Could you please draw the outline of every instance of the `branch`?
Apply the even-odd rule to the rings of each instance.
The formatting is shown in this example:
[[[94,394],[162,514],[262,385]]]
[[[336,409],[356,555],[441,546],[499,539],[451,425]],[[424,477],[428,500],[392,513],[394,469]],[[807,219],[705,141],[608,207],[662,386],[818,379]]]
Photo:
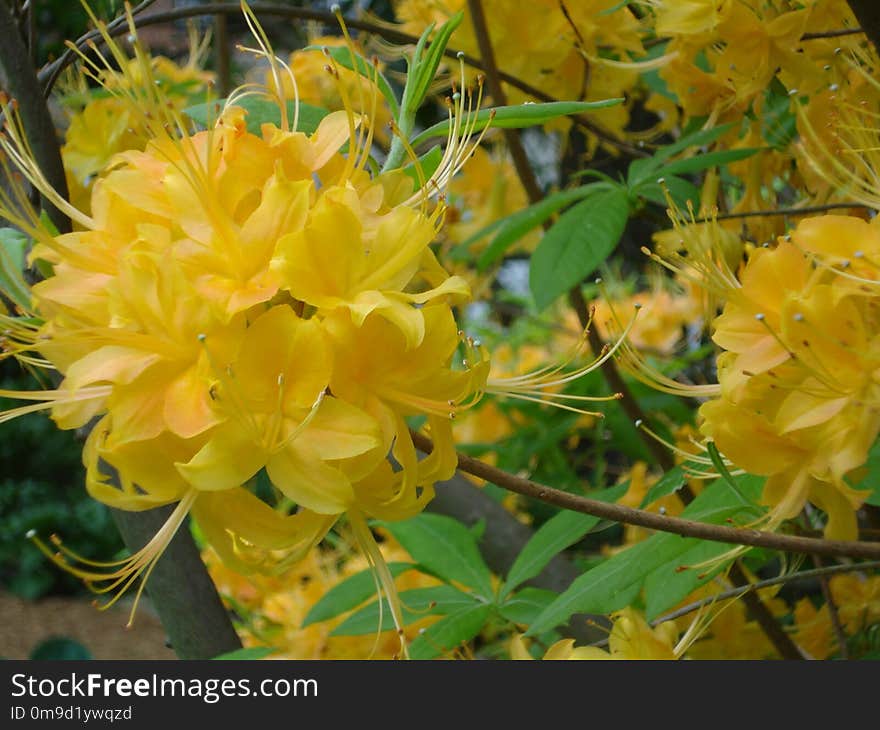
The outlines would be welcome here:
[[[599,501],[565,492],[506,472],[460,452],[457,457],[459,469],[509,490],[559,507],[613,521],[716,542],[831,557],[848,557],[871,559],[880,559],[880,542],[860,542],[840,541],[785,535],[746,528],[730,527],[698,522],[681,518],[662,515],[617,504]],[[433,450],[433,442],[421,433],[412,432],[413,443],[427,454]]]
[[[487,85],[496,105],[503,106],[507,104],[507,99],[501,84],[481,0],[468,0],[468,6],[481,58],[481,62],[486,74]],[[522,144],[518,129],[503,129],[504,136],[517,173],[531,204],[538,202],[544,197]]]
[[[849,202],[837,202],[818,205],[788,208],[780,208],[763,211],[749,211],[719,214],[711,218],[698,219],[698,222],[708,222],[714,220],[721,220],[756,217],[789,216],[805,215],[839,209],[861,208],[871,210],[870,206],[861,203]]]

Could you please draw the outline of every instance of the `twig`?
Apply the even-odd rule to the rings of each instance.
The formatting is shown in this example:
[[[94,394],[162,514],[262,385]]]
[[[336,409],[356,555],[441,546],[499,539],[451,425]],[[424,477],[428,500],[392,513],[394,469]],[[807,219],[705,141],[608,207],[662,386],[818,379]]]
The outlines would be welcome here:
[[[482,5],[481,0],[468,0],[468,6],[481,58],[481,62],[486,74],[487,85],[496,105],[502,106],[507,104],[506,95],[501,85]],[[514,129],[503,129],[504,136],[513,161],[514,166],[531,204],[541,201],[543,195],[525,151],[518,130]]]
[[[870,206],[861,203],[849,202],[837,202],[810,206],[787,208],[780,208],[763,211],[747,211],[735,213],[727,213],[719,214],[711,218],[698,219],[698,222],[705,222],[713,220],[720,220],[759,217],[805,215],[839,209],[860,208],[871,210]]]
[[[839,29],[817,32],[806,33],[801,36],[800,41],[806,41],[820,39],[840,37],[850,35],[861,34],[865,32],[861,27],[856,28],[849,28]]]
[[[737,560],[731,565],[729,575],[735,586],[746,588],[742,598],[748,612],[757,623],[779,654],[782,659],[789,660],[801,660],[805,658],[802,652],[789,635],[787,634],[757,593],[747,588],[752,584]]]
[[[825,577],[836,574],[880,568],[880,561],[870,561],[861,563],[852,563],[829,566],[783,575],[753,583],[745,587],[740,586],[700,600],[693,602],[660,617],[651,622],[652,626],[677,619],[713,603],[731,598],[738,598],[745,592],[752,592],[783,583],[820,577]]]
[[[824,598],[828,609],[832,627],[837,641],[840,657],[845,660],[849,658],[847,643],[847,638],[842,625],[838,609],[831,592],[827,575],[823,573],[819,577],[821,589]],[[813,556],[813,560],[819,570],[823,568],[823,560],[818,556]]]
[[[228,28],[228,17],[221,13],[214,16],[214,32],[216,69],[218,90],[221,97],[227,97],[231,90],[230,47]]]
[[[457,457],[459,469],[509,490],[559,507],[613,521],[710,541],[790,552],[836,557],[880,559],[880,542],[858,542],[829,540],[777,534],[748,528],[722,526],[662,515],[613,503],[604,502],[568,493],[528,479],[511,474],[472,457],[459,453]],[[432,440],[419,432],[411,432],[415,446],[428,454],[434,449]]]

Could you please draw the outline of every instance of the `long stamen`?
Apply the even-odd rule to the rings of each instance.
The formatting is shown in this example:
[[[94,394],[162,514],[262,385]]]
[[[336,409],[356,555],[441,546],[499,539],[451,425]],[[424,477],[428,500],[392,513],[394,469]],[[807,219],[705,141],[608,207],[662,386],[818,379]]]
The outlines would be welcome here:
[[[128,626],[132,625],[137,606],[144,586],[157,562],[183,522],[198,494],[193,490],[182,498],[164,524],[147,544],[128,558],[121,561],[104,563],[86,559],[63,545],[59,537],[53,536],[50,541],[59,549],[54,551],[39,538],[32,529],[27,536],[49,560],[59,567],[83,580],[93,592],[100,594],[120,589],[109,601],[99,606],[100,610],[106,610],[117,602],[139,576],[144,578],[136,595],[129,617]],[[104,572],[92,568],[107,568]],[[67,562],[71,558],[75,563]]]

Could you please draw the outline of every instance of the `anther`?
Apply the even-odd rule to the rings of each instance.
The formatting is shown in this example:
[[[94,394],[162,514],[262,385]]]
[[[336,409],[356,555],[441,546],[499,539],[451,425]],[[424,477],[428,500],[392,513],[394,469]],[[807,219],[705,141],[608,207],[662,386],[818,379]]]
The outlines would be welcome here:
[[[798,94],[799,93],[797,88],[793,88],[788,91],[788,96],[794,96]]]
[[[758,313],[754,315],[754,316],[757,321],[764,321],[765,317],[766,316],[762,313]]]
[[[832,92],[835,92],[839,90],[839,85],[835,83],[829,86],[829,90]]]
[[[463,59],[465,55],[464,52],[460,51],[459,50],[456,54],[456,58],[459,59]]]
[[[634,423],[635,427],[640,429],[643,424],[643,420],[641,419],[636,419]]]
[[[804,319],[804,315],[801,313],[796,313],[793,315],[793,319],[797,322],[802,322]]]
[[[864,252],[860,250],[858,250],[853,254],[855,258],[859,259],[864,258]]]
[[[36,535],[37,534],[36,530],[32,528],[27,531],[25,535],[26,539],[33,539]]]
[[[205,342],[207,338],[206,334],[202,333],[197,334],[197,338],[200,343],[204,343]]]

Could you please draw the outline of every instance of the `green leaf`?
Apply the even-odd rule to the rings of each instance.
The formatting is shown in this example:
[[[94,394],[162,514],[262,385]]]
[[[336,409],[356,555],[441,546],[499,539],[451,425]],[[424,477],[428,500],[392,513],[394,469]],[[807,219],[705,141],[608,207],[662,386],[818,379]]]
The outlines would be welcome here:
[[[558,596],[557,592],[531,587],[525,587],[511,597],[499,607],[499,611],[502,616],[513,623],[523,625],[530,625]]]
[[[415,659],[431,659],[444,652],[454,650],[463,642],[468,641],[478,634],[486,622],[491,612],[491,607],[487,605],[474,605],[469,607],[461,609],[430,626],[414,640],[410,647],[410,658]]]
[[[344,580],[333,587],[314,604],[302,622],[302,627],[332,618],[355,608],[376,595],[376,584],[372,571],[367,569]],[[393,562],[387,565],[392,575],[396,577],[417,566],[411,563]]]
[[[693,538],[686,538],[670,533],[657,533],[646,540],[629,548],[582,575],[532,624],[527,635],[539,634],[565,622],[573,613],[609,613],[624,607],[637,597],[645,581],[650,574],[668,564],[680,565],[680,557],[703,541]],[[684,511],[682,516],[691,520],[716,524],[739,514],[744,510],[740,500],[723,480],[715,480]],[[738,477],[740,489],[752,499],[757,499],[763,486],[764,479],[748,475]]]
[[[387,102],[392,113],[392,117],[397,118],[399,111],[399,103],[390,84],[384,75],[361,55],[344,46],[335,46],[329,47],[310,45],[302,50],[317,50],[329,52],[330,56],[339,64],[350,70],[354,71],[364,78],[374,83]]]
[[[89,660],[93,659],[91,652],[82,644],[72,639],[65,637],[51,637],[40,643],[30,654],[29,660]]]
[[[662,167],[660,171],[662,175],[674,175],[694,172],[748,158],[761,151],[763,148],[739,148],[737,149],[723,150],[696,155],[690,158],[673,161]]]
[[[405,624],[411,623],[426,615],[445,615],[476,604],[475,598],[449,585],[441,585],[400,592],[399,596],[402,606],[403,619]],[[379,627],[379,601],[375,600],[350,616],[331,632],[331,636],[352,635],[364,635],[375,633]],[[391,630],[395,628],[392,614],[387,599],[382,600],[382,631]]]
[[[280,109],[275,101],[260,97],[245,97],[234,104],[247,111],[246,124],[248,132],[257,135],[261,134],[261,126],[265,123],[279,125],[281,121]],[[297,130],[311,135],[317,128],[323,118],[329,114],[329,110],[300,102]],[[218,109],[222,109],[225,100],[218,100],[189,107],[183,110],[191,119],[205,127],[211,126],[218,114]],[[287,101],[288,121],[293,123],[296,106],[295,101]]]
[[[641,509],[674,492],[681,488],[685,483],[684,471],[681,465],[674,467],[665,473],[648,491],[640,505]]]
[[[693,568],[688,566],[696,566],[715,560],[735,547],[729,544],[698,541],[690,549],[679,555],[677,560],[661,566],[647,577],[644,587],[645,593],[646,617],[649,621],[675,606],[683,599],[699,587],[710,580],[729,564],[729,560],[720,562],[711,568]]]
[[[545,522],[527,542],[509,570],[501,595],[506,595],[517,586],[539,574],[555,556],[580,540],[599,523],[599,518],[594,516],[568,510],[564,510]],[[609,502],[614,502],[627,491],[628,482],[591,494],[591,498]]]
[[[622,99],[617,98],[605,100],[586,102],[567,102],[531,103],[498,107],[480,110],[476,115],[476,120],[468,120],[468,125],[476,132],[481,131],[491,122],[491,128],[521,128],[540,125],[560,117],[608,107],[621,103]],[[449,120],[445,120],[430,127],[419,134],[411,143],[414,147],[432,138],[438,137],[447,138],[450,126]]]
[[[7,227],[0,229],[0,291],[25,311],[29,310],[31,297],[30,288],[25,279],[22,272],[25,267],[25,257],[31,241],[28,237],[16,229]]]
[[[491,574],[478,549],[476,539],[465,526],[452,518],[433,514],[421,514],[405,521],[383,524],[418,563],[428,571],[447,581],[459,583],[475,591],[484,598],[489,599],[492,595]]]
[[[510,246],[527,233],[540,225],[561,208],[570,203],[584,198],[600,189],[600,184],[588,184],[568,190],[564,190],[548,195],[540,201],[503,219],[498,231],[489,245],[478,258],[477,263],[478,271],[483,271],[498,260]],[[488,234],[490,226],[483,229]]]
[[[256,647],[242,648],[213,657],[214,660],[260,660],[276,652],[278,648],[274,647],[259,646],[261,647]]]
[[[762,136],[773,148],[780,151],[785,149],[793,142],[797,135],[797,117],[791,108],[791,100],[788,91],[778,78],[774,77],[769,88],[765,94],[761,117]]]
[[[760,509],[755,505],[753,505],[740,490],[738,485],[725,464],[713,441],[709,441],[706,446],[709,455],[713,465],[723,480],[740,501],[743,506],[752,507],[756,510]]]
[[[411,88],[409,84],[404,94],[405,104],[404,115],[412,114],[421,106],[434,79],[450,38],[452,34],[460,24],[464,16],[463,11],[459,11],[450,17],[448,21],[441,26],[424,55],[417,52],[414,65],[410,72],[413,79]],[[424,46],[424,40],[431,28],[420,39],[420,47]]]
[[[627,183],[633,189],[644,182],[656,177],[664,162],[677,154],[691,147],[699,147],[710,144],[733,128],[734,122],[704,130],[700,129],[682,137],[674,143],[661,148],[650,158],[634,160],[628,168]]]
[[[618,243],[626,226],[630,210],[628,195],[623,187],[595,193],[562,214],[550,230],[542,238],[531,258],[529,284],[538,310],[542,310],[562,294],[581,282],[607,259]]]
[[[644,183],[637,187],[634,192],[639,196],[664,208],[669,207],[664,186],[675,204],[683,210],[687,210],[689,200],[695,209],[699,207],[700,191],[698,187],[689,181],[675,176],[666,176],[663,185],[657,182]]]

